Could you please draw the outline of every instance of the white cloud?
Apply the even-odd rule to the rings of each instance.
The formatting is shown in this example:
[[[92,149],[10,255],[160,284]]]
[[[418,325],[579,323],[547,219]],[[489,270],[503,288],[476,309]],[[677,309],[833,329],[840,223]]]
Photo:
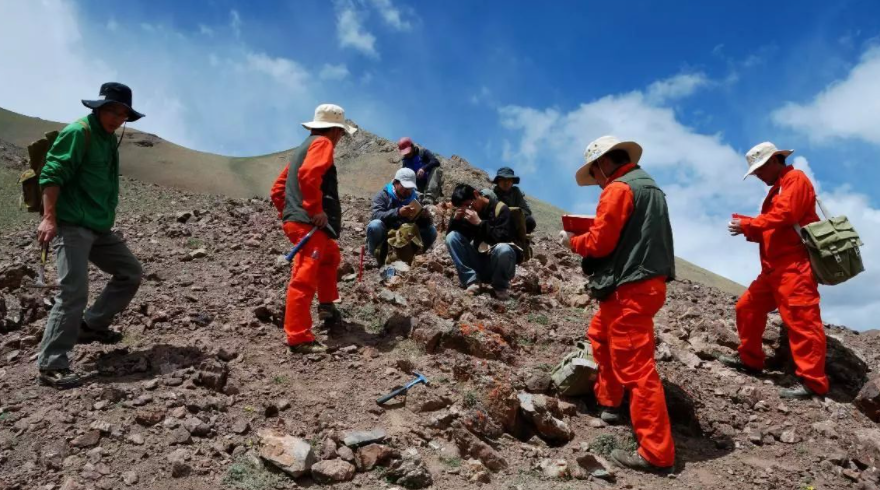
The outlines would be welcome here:
[[[401,10],[393,5],[392,0],[371,0],[373,5],[382,17],[386,24],[399,31],[407,31],[411,29],[411,23],[403,18]]]
[[[341,103],[351,117],[377,131],[387,128],[387,109],[360,92],[348,93],[338,84],[322,84],[315,74],[322,70],[322,65],[311,67],[296,60],[262,52],[235,37],[228,24],[206,25],[214,31],[214,37],[174,31],[172,27],[156,25],[153,32],[140,31],[140,21],[117,20],[119,30],[139,31],[137,36],[118,36],[103,28],[107,18],[100,19],[97,30],[87,18],[81,18],[74,3],[61,0],[46,0],[39,2],[0,2],[0,33],[18,41],[14,45],[0,42],[0,63],[5,73],[16,73],[16,77],[0,76],[0,107],[25,114],[58,121],[71,121],[85,113],[79,99],[97,95],[101,83],[112,80],[128,84],[134,92],[134,107],[148,116],[131,125],[140,130],[151,132],[178,144],[204,151],[242,156],[262,154],[287,149],[299,143],[305,131],[297,123],[311,116],[316,105],[328,101]],[[57,75],[64,72],[64,83],[59,83]],[[41,25],[46,29],[34,30],[33,25]]]
[[[363,25],[363,12],[356,10],[354,6],[351,2],[337,2],[337,34],[340,46],[343,48],[353,48],[372,58],[378,58],[379,54],[375,47],[376,37],[365,29]]]
[[[859,63],[853,68],[845,79],[833,83],[806,104],[801,104],[790,102],[772,114],[773,119],[777,124],[791,128],[805,134],[814,142],[825,143],[835,138],[855,138],[880,145],[880,65],[880,47],[874,47],[864,53]]]
[[[198,26],[200,34],[208,36],[213,36],[215,31],[211,28],[203,24],[199,24]]]
[[[345,64],[338,64],[334,65],[330,64],[325,64],[320,71],[319,76],[322,80],[339,81],[346,79],[351,74]]]
[[[691,95],[698,89],[707,85],[709,80],[704,73],[683,73],[670,78],[653,82],[648,88],[646,94],[649,101],[656,104],[662,103],[668,101],[680,99]]]
[[[266,74],[273,78],[277,83],[297,92],[306,90],[309,74],[301,65],[294,61],[286,58],[278,57],[271,57],[262,53],[249,53],[245,55],[246,64],[242,67],[246,70],[252,70]]]
[[[502,125],[513,133],[517,139],[505,142],[502,157],[513,164],[538,194],[553,196],[556,202],[584,203],[571,212],[592,213],[600,191],[596,188],[578,188],[574,182],[574,173],[581,164],[583,150],[590,141],[604,134],[613,134],[623,139],[633,139],[644,147],[641,165],[658,180],[666,193],[674,229],[676,254],[705,268],[746,285],[756,277],[760,268],[757,246],[737,237],[729,237],[725,226],[732,212],[756,215],[768,189],[756,179],[741,180],[747,166],[741,150],[735,149],[718,135],[699,133],[681,123],[672,108],[659,105],[645,92],[637,92],[608,96],[582,104],[567,112],[557,108],[541,109],[513,106],[502,107],[499,112]],[[823,289],[823,309],[826,319],[861,329],[878,327],[874,320],[880,312],[880,272],[871,272],[871,264],[880,263],[880,249],[867,246],[863,250],[869,272],[847,284]],[[880,243],[880,211],[871,208],[867,198],[844,189],[838,189],[823,196],[834,213],[847,214],[868,243]],[[813,176],[807,159],[801,156],[792,162]]]
[[[236,38],[241,38],[241,27],[242,23],[240,15],[237,10],[234,9],[230,11],[230,27],[233,33]]]

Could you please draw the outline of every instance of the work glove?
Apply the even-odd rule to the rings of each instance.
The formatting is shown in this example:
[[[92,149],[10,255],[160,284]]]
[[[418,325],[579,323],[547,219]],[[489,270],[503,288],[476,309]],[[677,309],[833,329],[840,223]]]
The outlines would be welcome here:
[[[575,234],[565,231],[561,231],[559,235],[559,244],[563,247],[567,249],[572,250],[571,239]]]

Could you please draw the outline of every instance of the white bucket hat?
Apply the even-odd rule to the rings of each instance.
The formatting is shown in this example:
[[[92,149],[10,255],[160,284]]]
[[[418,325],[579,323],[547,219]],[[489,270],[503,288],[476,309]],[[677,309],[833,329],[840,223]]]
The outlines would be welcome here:
[[[331,104],[321,104],[316,109],[313,121],[302,123],[303,127],[307,129],[321,129],[335,127],[343,128],[350,135],[355,133],[358,129],[345,123],[345,114],[343,108],[337,105]]]
[[[622,142],[614,136],[607,135],[599,138],[590,143],[586,148],[584,154],[585,163],[576,173],[576,180],[579,186],[585,186],[598,185],[598,181],[590,175],[590,168],[592,164],[602,156],[613,150],[623,150],[627,152],[632,163],[637,164],[639,161],[643,151],[642,147],[638,143],[631,141]]]
[[[793,150],[779,150],[772,142],[764,142],[755,146],[746,153],[746,159],[749,166],[748,172],[744,175],[743,180],[754,173],[759,168],[766,164],[771,158],[778,154],[781,154],[787,157],[795,151]]]
[[[404,188],[411,189],[416,189],[417,185],[416,174],[412,169],[406,168],[401,168],[395,173],[394,180],[399,182]]]

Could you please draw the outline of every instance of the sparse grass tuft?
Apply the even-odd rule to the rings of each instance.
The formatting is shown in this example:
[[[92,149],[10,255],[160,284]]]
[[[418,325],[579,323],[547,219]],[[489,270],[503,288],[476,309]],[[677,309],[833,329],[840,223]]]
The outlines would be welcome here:
[[[241,458],[231,465],[222,481],[223,484],[241,490],[267,490],[279,488],[285,483],[285,477],[271,472],[257,465],[245,458]]]
[[[533,314],[535,313],[529,315],[528,320],[530,322],[539,324],[545,326],[549,325],[550,322],[548,317],[543,314]]]
[[[187,239],[185,243],[185,247],[191,249],[196,249],[204,247],[206,243],[201,239],[192,237]]]
[[[594,453],[607,457],[614,449],[621,449],[625,451],[633,451],[638,448],[638,444],[632,436],[627,437],[624,441],[620,441],[614,435],[608,434],[602,434],[592,441],[589,445],[589,450]]]
[[[289,377],[285,375],[277,375],[272,378],[272,382],[275,384],[280,385],[285,385],[289,383]]]
[[[460,468],[462,464],[462,459],[459,457],[453,457],[448,456],[444,457],[441,457],[440,460],[443,464],[451,468]]]
[[[463,405],[467,408],[471,408],[475,407],[478,403],[479,399],[477,395],[474,391],[466,391],[463,396]]]

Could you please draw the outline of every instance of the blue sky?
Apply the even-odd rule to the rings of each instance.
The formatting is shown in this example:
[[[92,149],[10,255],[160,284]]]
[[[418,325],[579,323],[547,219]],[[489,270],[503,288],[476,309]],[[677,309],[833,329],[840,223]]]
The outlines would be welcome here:
[[[726,217],[735,212],[754,214],[767,190],[758,180],[740,181],[746,165],[742,153],[764,139],[796,150],[796,164],[810,173],[834,213],[849,215],[864,238],[868,273],[843,286],[823,289],[825,318],[863,329],[880,327],[880,273],[872,271],[880,261],[880,197],[877,160],[880,129],[880,5],[875,1],[589,2],[334,0],[274,2],[80,1],[47,0],[28,2],[0,0],[0,36],[16,42],[0,42],[0,65],[17,76],[0,76],[0,106],[31,115],[67,121],[83,112],[77,100],[94,93],[101,82],[112,78],[134,87],[136,105],[149,116],[134,126],[190,147],[224,154],[251,155],[291,148],[305,136],[298,123],[308,118],[317,103],[336,102],[364,128],[391,139],[406,135],[445,155],[457,154],[489,172],[508,164],[523,175],[526,192],[575,212],[591,213],[599,191],[576,187],[572,177],[590,140],[607,133],[638,140],[645,148],[643,164],[667,190],[673,215],[678,255],[746,284],[758,273],[757,249],[725,234]]]

